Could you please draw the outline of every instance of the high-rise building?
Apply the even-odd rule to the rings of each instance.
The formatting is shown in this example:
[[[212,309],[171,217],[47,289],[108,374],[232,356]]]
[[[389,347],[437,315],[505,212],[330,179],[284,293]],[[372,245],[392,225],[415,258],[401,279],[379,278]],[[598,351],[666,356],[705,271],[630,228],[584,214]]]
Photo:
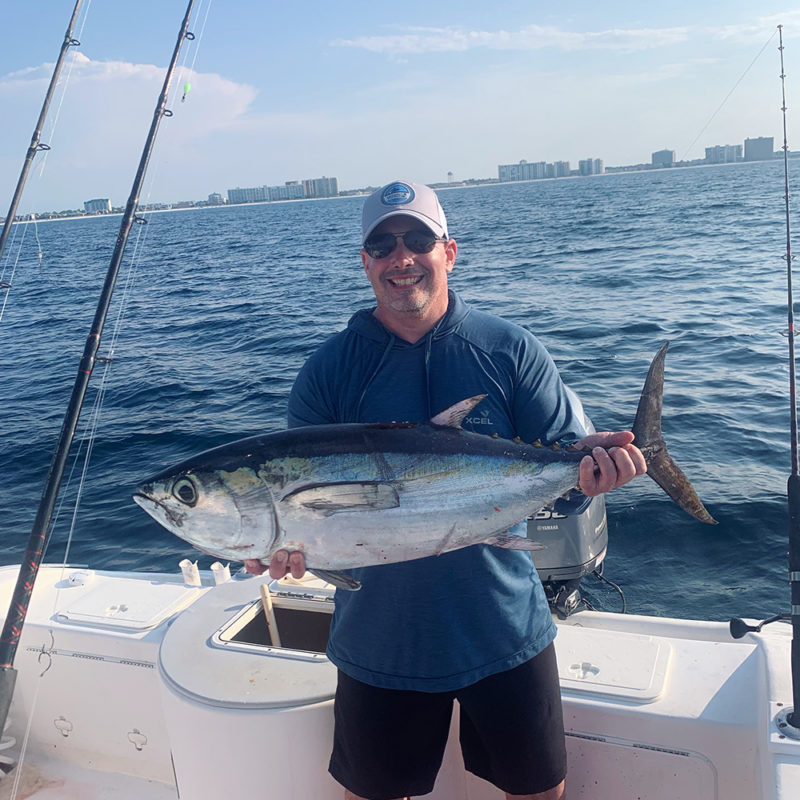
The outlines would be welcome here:
[[[303,185],[296,181],[291,181],[281,185],[267,187],[270,201],[283,201],[297,199],[302,199],[306,197]]]
[[[752,139],[745,139],[744,144],[744,160],[749,161],[770,160],[774,158],[774,141],[773,137],[759,137]]]
[[[303,185],[296,181],[289,181],[282,185],[244,188],[229,189],[227,193],[229,204],[253,202],[280,201],[306,198]]]
[[[705,161],[710,164],[731,163],[742,160],[742,145],[719,145],[705,148]]]
[[[339,195],[338,184],[338,179],[334,177],[330,178],[324,176],[316,179],[306,179],[301,182],[305,192],[305,197],[310,198],[335,197]]]
[[[104,198],[98,198],[84,202],[84,209],[86,213],[107,213],[111,211],[110,199]]]
[[[580,175],[585,176],[599,174],[604,174],[604,165],[602,159],[590,159],[579,160],[578,165],[578,170]]]
[[[673,150],[664,149],[651,153],[651,162],[652,166],[658,168],[675,166],[675,151]]]
[[[263,202],[269,200],[268,186],[258,186],[260,187],[240,188],[231,189],[227,190],[228,204],[254,202]]]
[[[518,164],[498,165],[498,177],[500,181],[512,181],[529,180],[533,178],[531,170],[532,166],[525,160],[521,160]]]
[[[528,180],[568,176],[570,171],[569,162],[560,161],[555,163],[541,162],[530,162],[523,160],[516,164],[498,165],[498,179],[502,182]]]

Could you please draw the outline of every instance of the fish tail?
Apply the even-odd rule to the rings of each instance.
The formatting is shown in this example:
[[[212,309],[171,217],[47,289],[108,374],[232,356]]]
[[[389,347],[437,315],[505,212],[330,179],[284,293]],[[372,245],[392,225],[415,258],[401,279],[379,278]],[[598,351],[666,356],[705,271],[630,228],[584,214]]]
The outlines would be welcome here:
[[[652,361],[642,392],[632,430],[635,437],[634,442],[644,455],[648,469],[648,474],[682,509],[700,521],[709,524],[718,524],[704,506],[689,480],[669,454],[662,433],[661,425],[663,398],[664,364],[669,342],[665,342]]]

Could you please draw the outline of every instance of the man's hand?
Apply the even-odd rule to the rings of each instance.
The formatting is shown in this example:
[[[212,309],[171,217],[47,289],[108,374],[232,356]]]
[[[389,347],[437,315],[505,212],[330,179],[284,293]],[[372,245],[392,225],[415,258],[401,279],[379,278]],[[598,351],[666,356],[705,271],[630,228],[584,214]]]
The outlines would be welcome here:
[[[270,578],[280,579],[290,572],[295,579],[302,578],[306,570],[304,557],[302,552],[296,551],[290,553],[285,550],[278,550],[267,568],[259,559],[248,559],[244,560],[245,571],[251,574],[260,575],[269,569]]]
[[[574,444],[575,449],[592,448],[592,454],[585,457],[580,463],[579,488],[586,496],[593,497],[623,485],[638,475],[644,474],[647,470],[644,457],[639,449],[632,443],[635,435],[630,431],[618,431],[616,432],[600,432],[586,436]]]

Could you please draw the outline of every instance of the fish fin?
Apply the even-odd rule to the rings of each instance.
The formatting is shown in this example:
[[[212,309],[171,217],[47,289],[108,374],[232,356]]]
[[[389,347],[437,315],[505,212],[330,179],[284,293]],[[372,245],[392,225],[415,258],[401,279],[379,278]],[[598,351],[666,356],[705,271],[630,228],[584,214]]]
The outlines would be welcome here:
[[[530,551],[535,551],[545,549],[541,543],[533,541],[523,536],[504,532],[492,536],[486,539],[483,543],[507,549]]]
[[[394,486],[378,481],[364,481],[357,483],[317,483],[302,487],[286,495],[281,501],[328,514],[334,514],[340,511],[380,511],[390,508],[397,508],[400,504],[400,499]]]
[[[669,342],[665,342],[659,350],[652,362],[643,388],[632,429],[635,444],[642,452],[647,463],[648,474],[683,510],[700,521],[709,524],[718,524],[705,507],[688,479],[669,454],[663,437],[661,425],[663,398],[664,364]]]
[[[654,454],[648,461],[648,475],[686,512],[700,521],[709,524],[718,524],[705,507],[688,479],[664,447],[664,449]]]
[[[349,591],[358,591],[361,587],[361,583],[345,572],[326,570],[314,568],[314,569],[307,570],[317,577],[341,589]]]
[[[470,411],[484,399],[488,395],[484,394],[480,394],[459,402],[437,414],[430,421],[431,424],[457,428],[461,428],[461,423]]]

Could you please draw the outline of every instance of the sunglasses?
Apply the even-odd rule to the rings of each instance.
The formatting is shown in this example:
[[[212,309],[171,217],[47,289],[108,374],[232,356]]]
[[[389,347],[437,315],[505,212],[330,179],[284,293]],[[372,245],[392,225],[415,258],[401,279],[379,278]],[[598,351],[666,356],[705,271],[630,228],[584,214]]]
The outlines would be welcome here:
[[[433,232],[425,230],[412,230],[401,233],[382,233],[370,235],[364,243],[364,249],[370,257],[378,259],[387,257],[396,249],[398,239],[402,239],[405,246],[411,251],[418,254],[423,254],[431,252],[438,241],[447,241],[446,238],[436,236]]]

